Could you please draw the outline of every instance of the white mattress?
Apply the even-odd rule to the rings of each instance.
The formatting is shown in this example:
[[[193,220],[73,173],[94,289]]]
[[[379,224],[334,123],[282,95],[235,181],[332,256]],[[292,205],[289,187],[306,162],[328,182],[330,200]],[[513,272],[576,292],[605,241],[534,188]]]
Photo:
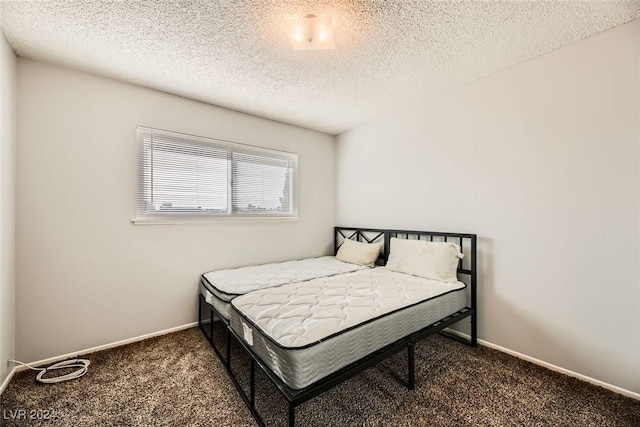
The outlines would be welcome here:
[[[235,298],[231,303],[230,320],[232,328],[277,375],[291,388],[300,389],[375,351],[466,307],[466,285],[460,282],[449,283],[426,279],[381,268],[374,268],[256,291]]]
[[[227,302],[239,295],[243,295],[249,292],[290,283],[306,281],[312,279],[330,276],[369,268],[358,265],[341,262],[332,256],[323,256],[325,257],[312,258],[253,266],[249,266],[233,269],[219,270],[206,273],[202,275],[202,283],[205,288],[221,300]]]

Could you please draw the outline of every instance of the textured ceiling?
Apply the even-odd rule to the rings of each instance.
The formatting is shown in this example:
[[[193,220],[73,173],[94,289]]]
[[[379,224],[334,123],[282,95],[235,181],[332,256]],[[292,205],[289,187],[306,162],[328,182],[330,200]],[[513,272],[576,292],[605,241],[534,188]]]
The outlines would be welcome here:
[[[18,55],[111,77],[233,109],[334,134],[344,131],[394,110],[411,105],[488,74],[601,32],[640,16],[640,0],[618,1],[446,1],[377,0],[291,1],[282,0],[210,1],[24,1],[0,0],[0,26]],[[336,50],[312,51],[293,51],[286,37],[284,23],[287,16],[332,14],[336,22]]]

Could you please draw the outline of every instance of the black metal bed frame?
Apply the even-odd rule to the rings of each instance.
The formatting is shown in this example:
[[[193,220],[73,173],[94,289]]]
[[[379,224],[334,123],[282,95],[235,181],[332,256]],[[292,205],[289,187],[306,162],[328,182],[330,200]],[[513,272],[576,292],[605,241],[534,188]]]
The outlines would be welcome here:
[[[342,238],[371,243],[383,237],[384,241],[383,251],[377,263],[383,266],[389,258],[390,238],[402,236],[408,239],[412,236],[419,241],[424,236],[433,242],[435,237],[446,242],[455,239],[464,254],[465,248],[463,243],[465,239],[470,241],[469,253],[470,259],[469,268],[464,268],[462,259],[456,272],[469,277],[470,297],[470,306],[460,310],[388,345],[354,362],[302,389],[293,389],[287,386],[252,350],[230,326],[228,320],[224,319],[212,305],[208,304],[202,294],[199,295],[199,327],[209,342],[215,353],[223,364],[230,378],[258,425],[265,426],[264,422],[257,411],[256,406],[255,368],[256,364],[276,387],[288,403],[288,426],[293,427],[295,423],[295,408],[300,405],[401,351],[406,350],[408,367],[406,387],[412,391],[415,387],[415,346],[419,341],[469,317],[471,322],[471,336],[468,344],[473,347],[477,347],[477,238],[476,234],[401,230],[391,230],[351,227],[334,227],[334,254],[336,254]],[[232,336],[250,357],[249,396],[233,373],[231,363],[231,342]],[[226,342],[226,355],[214,343],[214,325],[216,316],[221,321],[219,326],[223,328]],[[210,316],[203,323],[203,308],[209,309]],[[206,328],[207,322],[209,326],[208,332]]]

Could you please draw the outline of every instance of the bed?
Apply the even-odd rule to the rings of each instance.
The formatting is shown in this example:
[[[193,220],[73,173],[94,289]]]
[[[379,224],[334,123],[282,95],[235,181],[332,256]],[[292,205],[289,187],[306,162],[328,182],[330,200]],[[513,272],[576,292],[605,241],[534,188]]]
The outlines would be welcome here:
[[[382,230],[384,244],[380,263],[387,267],[369,268],[252,290],[231,300],[228,312],[227,335],[233,338],[250,357],[249,393],[239,384],[233,369],[227,364],[228,373],[258,424],[264,425],[255,405],[255,368],[259,368],[277,388],[288,402],[288,424],[295,425],[295,408],[299,405],[398,352],[406,350],[408,363],[407,385],[410,390],[415,386],[414,358],[415,344],[422,339],[466,318],[471,318],[470,346],[476,346],[477,315],[476,306],[476,235],[469,234],[392,230]],[[446,246],[455,246],[458,257],[447,261],[452,267],[442,278],[437,267],[405,253],[403,258],[394,257],[404,245],[431,245],[423,242],[441,242]],[[358,228],[346,233],[338,226],[335,231],[335,252],[351,237],[360,240]],[[428,275],[435,272],[437,281]]]

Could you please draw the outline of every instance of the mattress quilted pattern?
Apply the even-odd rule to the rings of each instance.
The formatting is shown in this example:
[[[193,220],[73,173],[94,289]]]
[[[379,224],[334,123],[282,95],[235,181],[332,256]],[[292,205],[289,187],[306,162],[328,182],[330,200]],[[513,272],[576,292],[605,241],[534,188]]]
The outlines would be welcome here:
[[[276,342],[279,346],[287,348],[301,348],[312,345],[364,323],[452,291],[465,288],[464,284],[460,282],[448,283],[390,271],[383,268],[362,269],[351,273],[324,277],[301,283],[295,283],[275,288],[259,290],[233,299],[232,304],[243,317],[259,327],[262,333]]]
[[[212,291],[222,300],[229,301],[236,297],[253,291],[291,283],[298,282],[366,269],[367,267],[338,261],[332,256],[323,256],[325,257],[312,258],[253,266],[249,266],[232,269],[220,270],[202,274],[203,279],[212,287]]]

